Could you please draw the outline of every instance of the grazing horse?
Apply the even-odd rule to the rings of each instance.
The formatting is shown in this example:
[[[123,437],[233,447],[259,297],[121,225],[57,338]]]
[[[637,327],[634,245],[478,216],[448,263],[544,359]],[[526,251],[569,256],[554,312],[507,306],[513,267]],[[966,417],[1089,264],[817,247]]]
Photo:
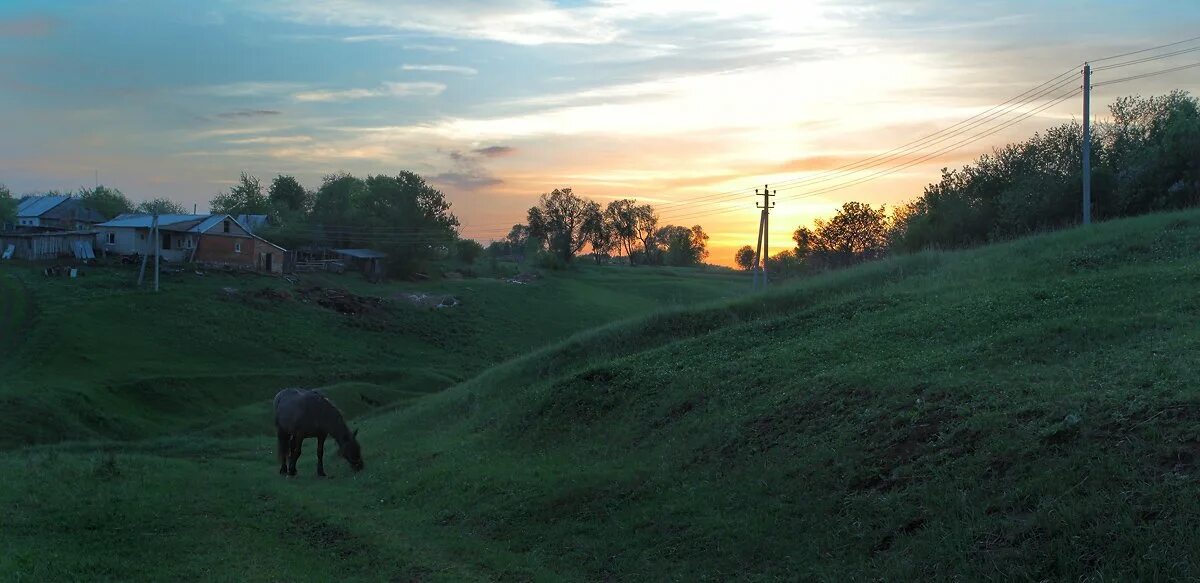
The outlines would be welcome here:
[[[279,391],[274,399],[275,424],[277,428],[278,446],[277,454],[281,465],[279,473],[283,475],[296,476],[296,463],[301,454],[301,446],[304,439],[314,436],[317,440],[317,476],[326,476],[323,465],[324,443],[327,436],[332,436],[338,444],[340,454],[356,472],[364,468],[360,447],[356,439],[357,431],[350,432],[339,410],[318,391],[290,388]]]

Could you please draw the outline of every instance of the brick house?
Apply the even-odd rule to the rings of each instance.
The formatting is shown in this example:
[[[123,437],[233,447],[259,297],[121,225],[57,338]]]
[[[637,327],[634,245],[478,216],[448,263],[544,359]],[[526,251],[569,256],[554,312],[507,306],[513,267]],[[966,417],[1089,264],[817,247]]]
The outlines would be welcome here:
[[[151,241],[152,216],[143,214],[127,214],[97,225],[98,235],[98,246],[103,252],[123,255],[138,254],[152,254],[157,246],[160,257],[170,261],[241,267],[272,273],[282,273],[286,250],[250,232],[230,215],[159,215],[159,242]]]

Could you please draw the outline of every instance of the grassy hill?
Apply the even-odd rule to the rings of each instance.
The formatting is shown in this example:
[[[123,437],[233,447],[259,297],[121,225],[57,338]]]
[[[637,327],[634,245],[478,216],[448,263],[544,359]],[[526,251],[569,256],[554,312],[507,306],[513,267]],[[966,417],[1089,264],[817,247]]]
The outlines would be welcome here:
[[[339,461],[330,480],[316,480],[310,453],[295,480],[277,478],[266,430],[235,423],[226,431],[163,435],[134,442],[93,442],[25,447],[0,455],[0,471],[9,478],[0,490],[0,571],[38,578],[224,578],[252,580],[457,580],[690,580],[703,579],[899,580],[1194,579],[1200,576],[1200,486],[1200,323],[1200,213],[1189,212],[1108,223],[965,252],[918,254],[818,277],[761,295],[663,311],[581,333],[492,368],[463,371],[455,385],[392,410],[367,408],[358,419],[368,470],[353,477]],[[345,378],[334,401],[348,403],[356,379]],[[453,371],[453,364],[430,360],[431,371]],[[36,330],[50,317],[38,306]]]

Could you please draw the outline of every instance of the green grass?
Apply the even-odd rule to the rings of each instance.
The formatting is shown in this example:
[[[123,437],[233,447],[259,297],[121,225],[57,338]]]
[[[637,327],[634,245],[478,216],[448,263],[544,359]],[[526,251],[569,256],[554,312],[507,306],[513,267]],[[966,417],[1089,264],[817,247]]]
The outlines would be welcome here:
[[[353,477],[339,461],[330,480],[316,480],[310,453],[293,481],[277,478],[267,431],[252,424],[266,410],[260,394],[243,400],[206,387],[219,402],[195,414],[187,431],[147,433],[149,439],[28,446],[1,455],[0,572],[27,579],[452,580],[1077,580],[1194,579],[1200,577],[1200,398],[1200,213],[1190,211],[1108,223],[965,252],[919,254],[816,277],[760,295],[687,306],[714,288],[734,296],[745,284],[672,271],[597,270],[552,277],[545,288],[573,299],[535,302],[533,288],[475,300],[503,312],[518,304],[547,315],[596,311],[575,330],[639,312],[644,315],[573,335],[556,321],[536,319],[554,331],[521,330],[511,351],[489,344],[506,334],[473,331],[460,339],[507,363],[462,369],[422,352],[421,369],[462,381],[414,400],[396,394],[406,388],[354,377],[357,368],[381,375],[374,359],[346,361],[332,398],[356,412],[368,469]],[[353,328],[342,341],[374,345],[378,331]],[[63,388],[91,396],[97,390],[64,374]],[[55,317],[39,303],[35,334]],[[704,291],[678,296],[680,285]]]

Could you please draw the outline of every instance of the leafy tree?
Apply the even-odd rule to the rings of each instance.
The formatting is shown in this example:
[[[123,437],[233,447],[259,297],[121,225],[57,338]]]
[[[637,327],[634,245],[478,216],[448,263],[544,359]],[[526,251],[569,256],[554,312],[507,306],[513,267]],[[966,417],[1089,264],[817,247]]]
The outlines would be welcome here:
[[[167,198],[156,198],[151,200],[143,201],[135,207],[135,212],[147,214],[188,214],[188,211],[180,204]]]
[[[835,266],[844,266],[881,257],[887,249],[888,231],[888,217],[886,206],[874,207],[868,204],[856,202],[846,202],[830,220],[816,220],[815,227],[817,249],[829,264]]]
[[[291,213],[306,213],[312,208],[314,195],[300,184],[292,175],[278,175],[272,182],[268,190],[268,198],[271,204],[277,211],[284,212],[291,211]]]
[[[614,249],[623,250],[631,265],[634,265],[634,257],[635,245],[638,240],[637,236],[638,216],[638,206],[635,200],[629,199],[612,200],[604,209],[604,219],[610,232]]]
[[[0,183],[0,227],[9,224],[15,224],[16,218],[17,201],[13,198],[9,189]]]
[[[366,187],[350,199],[357,219],[357,240],[364,240],[388,253],[388,262],[394,271],[405,274],[418,270],[424,262],[450,247],[457,238],[457,230],[460,224],[456,216],[450,212],[451,205],[442,192],[432,187],[420,175],[407,171],[402,171],[395,176],[380,175],[368,176],[363,183]]]
[[[587,244],[582,228],[588,216],[599,211],[598,204],[575,195],[569,187],[555,190],[540,197],[538,206],[530,208],[528,212],[528,223],[531,236],[542,238],[549,244],[550,250],[566,264]]]
[[[271,209],[268,198],[264,195],[259,179],[242,172],[238,184],[230,188],[228,192],[218,193],[210,202],[210,212],[217,214],[269,214]]]
[[[658,215],[649,204],[634,206],[633,211],[636,228],[636,236],[642,245],[642,253],[648,262],[656,259],[659,253],[659,244],[655,237],[657,233]]]
[[[605,214],[596,203],[591,203],[588,207],[588,211],[581,229],[584,238],[591,248],[592,254],[597,264],[600,264],[603,257],[607,257],[617,245],[613,230]]]
[[[793,233],[792,238],[796,244],[794,254],[798,260],[802,261],[809,257],[816,249],[816,235],[812,230],[807,227],[799,227]]]
[[[364,181],[346,173],[338,173],[325,176],[322,184],[315,196],[311,220],[331,234],[351,226],[354,220],[354,211],[357,200],[361,199],[367,188]]]
[[[755,259],[755,249],[748,245],[744,245],[735,252],[735,262],[737,266],[747,271],[754,267]]]
[[[688,266],[700,264],[708,255],[707,246],[708,236],[698,224],[690,228],[672,225],[668,225],[659,229],[653,238],[663,246],[662,254],[663,262],[673,266]]]
[[[455,255],[462,261],[469,264],[473,263],[484,253],[484,249],[482,245],[476,241],[471,239],[463,239],[456,242],[455,247]]]
[[[109,188],[101,185],[91,189],[81,188],[76,195],[85,207],[93,209],[106,218],[110,219],[120,214],[133,212],[135,207],[128,197],[119,190],[114,188]]]

